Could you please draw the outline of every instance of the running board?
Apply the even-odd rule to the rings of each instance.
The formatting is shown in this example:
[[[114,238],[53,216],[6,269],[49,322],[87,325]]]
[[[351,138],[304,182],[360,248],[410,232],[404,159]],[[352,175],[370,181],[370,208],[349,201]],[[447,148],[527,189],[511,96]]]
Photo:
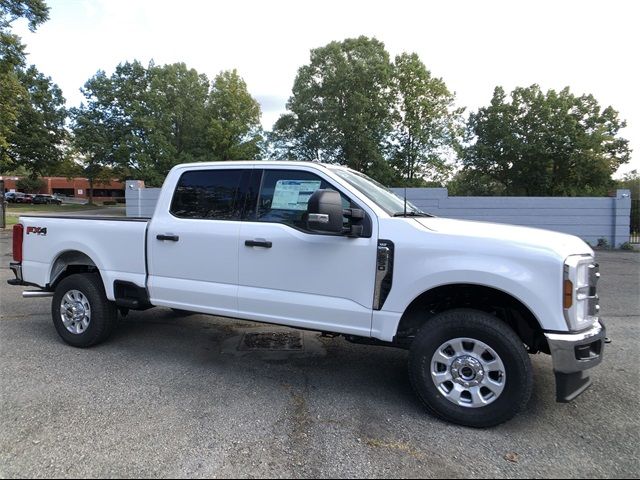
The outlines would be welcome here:
[[[42,290],[38,291],[23,291],[22,294],[23,298],[39,298],[50,297],[54,296],[54,292],[50,291],[47,291]]]

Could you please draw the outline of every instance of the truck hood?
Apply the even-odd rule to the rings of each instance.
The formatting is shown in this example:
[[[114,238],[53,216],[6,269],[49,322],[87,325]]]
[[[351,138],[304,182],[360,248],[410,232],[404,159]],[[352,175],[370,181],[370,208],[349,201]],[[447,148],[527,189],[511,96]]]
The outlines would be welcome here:
[[[580,238],[567,234],[541,229],[503,224],[476,221],[449,219],[437,217],[427,217],[423,218],[416,218],[415,221],[425,228],[434,232],[460,237],[468,237],[472,239],[483,239],[507,244],[514,246],[518,245],[524,248],[545,250],[556,254],[564,259],[570,255],[579,254],[586,254],[593,255],[593,250]]]

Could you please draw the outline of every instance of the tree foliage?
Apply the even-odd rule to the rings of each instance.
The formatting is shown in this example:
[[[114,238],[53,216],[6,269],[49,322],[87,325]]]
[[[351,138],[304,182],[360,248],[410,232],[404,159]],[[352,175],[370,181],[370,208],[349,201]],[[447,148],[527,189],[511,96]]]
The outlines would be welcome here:
[[[257,159],[261,154],[263,139],[260,120],[261,114],[260,105],[248,92],[246,84],[238,74],[236,70],[222,72],[214,79],[206,108],[207,118],[209,118],[207,136],[210,150],[215,160],[228,160]]]
[[[630,190],[631,198],[632,202],[631,207],[631,217],[630,226],[632,232],[640,232],[640,174],[637,170],[633,170],[624,175],[622,179],[616,181],[616,187],[620,189],[626,189]]]
[[[27,176],[19,179],[16,183],[16,186],[18,190],[28,193],[37,193],[41,191],[45,185],[44,181],[38,177]]]
[[[26,19],[30,30],[33,31],[41,24],[45,22],[48,18],[49,9],[43,0],[0,0],[0,68],[7,68],[10,70],[15,67],[24,65],[25,61],[24,46],[21,42],[19,37],[12,33],[11,28],[14,21],[21,19]]]
[[[366,36],[328,44],[311,52],[310,64],[300,67],[294,83],[292,96],[287,103],[288,112],[279,118],[270,136],[278,158],[334,162],[345,165],[368,174],[386,184],[422,186],[429,181],[440,181],[448,175],[449,167],[446,160],[452,156],[460,124],[460,112],[453,107],[454,96],[441,79],[433,77],[416,54],[402,54],[392,63],[383,43]]]
[[[26,169],[34,176],[43,175],[60,161],[60,147],[66,135],[64,124],[66,117],[65,102],[60,89],[34,67],[25,68],[26,60],[24,49],[19,37],[11,32],[12,24],[19,19],[26,19],[29,27],[32,31],[48,19],[49,9],[43,0],[0,0],[0,172],[21,167]]]
[[[65,100],[59,88],[33,66],[25,70],[17,71],[17,77],[24,89],[26,95],[19,104],[14,129],[8,136],[8,155],[12,164],[24,166],[35,176],[40,176],[49,172],[62,158],[62,144],[68,134],[64,126],[67,115]]]
[[[496,87],[490,106],[479,109],[469,117],[468,132],[473,142],[465,151],[462,160],[463,170],[458,180],[464,179],[469,187],[466,193],[473,194],[475,186],[495,185],[490,194],[542,196],[604,195],[613,185],[611,176],[621,164],[628,162],[630,153],[627,140],[618,136],[619,130],[625,126],[612,106],[602,109],[592,95],[575,96],[566,88],[559,92],[551,90],[545,93],[536,85],[526,88],[515,88],[509,99],[502,88]]]
[[[433,77],[416,53],[396,56],[394,67],[393,86],[395,100],[394,111],[394,126],[391,138],[390,153],[391,163],[401,183],[408,186],[422,186],[427,178],[436,183],[446,180],[450,174],[452,164],[447,161],[453,158],[461,131],[462,119],[462,110],[454,107],[454,95],[450,92],[442,79]]]
[[[276,122],[272,136],[278,155],[282,158],[328,161],[346,165],[359,171],[376,175],[379,179],[390,173],[384,158],[384,148],[391,132],[393,93],[391,87],[393,67],[383,43],[377,40],[362,37],[329,44],[311,51],[310,63],[300,68],[294,83],[292,96],[287,103],[288,112]]]
[[[222,72],[211,85],[207,77],[181,63],[162,66],[150,64],[146,69],[139,61],[121,63],[110,77],[101,70],[86,83],[83,91],[86,102],[72,112],[72,128],[75,136],[74,145],[82,155],[86,164],[94,168],[111,166],[120,177],[133,176],[144,180],[151,185],[160,185],[170,168],[177,164],[195,161],[227,160],[244,156],[256,158],[259,140],[257,130],[260,114],[259,106],[247,91],[246,85],[236,72]]]

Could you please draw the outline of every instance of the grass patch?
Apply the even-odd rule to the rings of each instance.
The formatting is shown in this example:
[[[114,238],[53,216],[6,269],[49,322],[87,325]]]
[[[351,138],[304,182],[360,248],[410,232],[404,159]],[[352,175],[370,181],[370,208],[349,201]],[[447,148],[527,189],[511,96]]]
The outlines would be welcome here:
[[[59,205],[37,204],[36,205],[30,204],[8,204],[7,209],[7,214],[16,214],[18,215],[28,213],[47,213],[62,212],[88,210],[94,210],[103,208],[102,206],[94,205],[65,204]]]
[[[14,215],[6,215],[5,220],[6,220],[5,227],[8,228],[9,228],[18,223],[18,221],[19,217]]]
[[[8,204],[6,211],[6,228],[9,228],[18,223],[19,216],[29,214],[54,214],[58,212],[74,212],[76,211],[80,213],[83,211],[109,210],[109,207],[100,206],[95,204],[91,205],[68,204],[56,205],[39,204],[35,205],[31,204]]]

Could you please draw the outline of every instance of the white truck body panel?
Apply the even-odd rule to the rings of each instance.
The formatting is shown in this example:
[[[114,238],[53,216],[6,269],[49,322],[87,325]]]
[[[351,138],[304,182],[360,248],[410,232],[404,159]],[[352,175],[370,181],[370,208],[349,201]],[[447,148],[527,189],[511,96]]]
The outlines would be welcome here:
[[[72,217],[34,217],[24,216],[19,219],[25,229],[23,244],[25,258],[22,264],[23,274],[26,281],[44,287],[52,281],[51,275],[56,259],[66,252],[81,252],[91,259],[100,271],[108,298],[114,301],[113,282],[117,280],[128,281],[144,287],[146,277],[145,258],[145,233],[147,222],[121,219],[103,219]],[[29,232],[29,227],[46,228],[46,236]]]
[[[26,226],[48,227],[48,236],[25,235],[24,280],[45,287],[50,281],[53,262],[65,251],[77,250],[92,259],[102,275],[108,297],[113,301],[113,281],[127,281],[148,289],[151,303],[155,305],[305,328],[364,336],[391,341],[395,335],[403,312],[421,294],[435,287],[453,284],[473,284],[487,286],[507,293],[528,307],[545,331],[568,331],[562,311],[562,285],[563,263],[567,256],[578,254],[593,255],[592,250],[578,238],[559,233],[522,227],[436,218],[396,218],[385,213],[378,205],[324,166],[293,162],[227,162],[223,164],[190,164],[174,167],[166,180],[145,240],[146,222],[24,217],[20,221]],[[329,181],[335,188],[359,203],[373,221],[373,235],[369,238],[351,238],[309,234],[279,223],[179,219],[170,214],[169,209],[177,182],[184,171],[212,169],[287,169],[309,171]],[[381,310],[372,310],[377,239],[391,240],[395,246],[393,287]],[[243,241],[262,238],[273,241],[274,249],[246,248]],[[158,234],[175,234],[181,236],[178,243],[155,240]]]

